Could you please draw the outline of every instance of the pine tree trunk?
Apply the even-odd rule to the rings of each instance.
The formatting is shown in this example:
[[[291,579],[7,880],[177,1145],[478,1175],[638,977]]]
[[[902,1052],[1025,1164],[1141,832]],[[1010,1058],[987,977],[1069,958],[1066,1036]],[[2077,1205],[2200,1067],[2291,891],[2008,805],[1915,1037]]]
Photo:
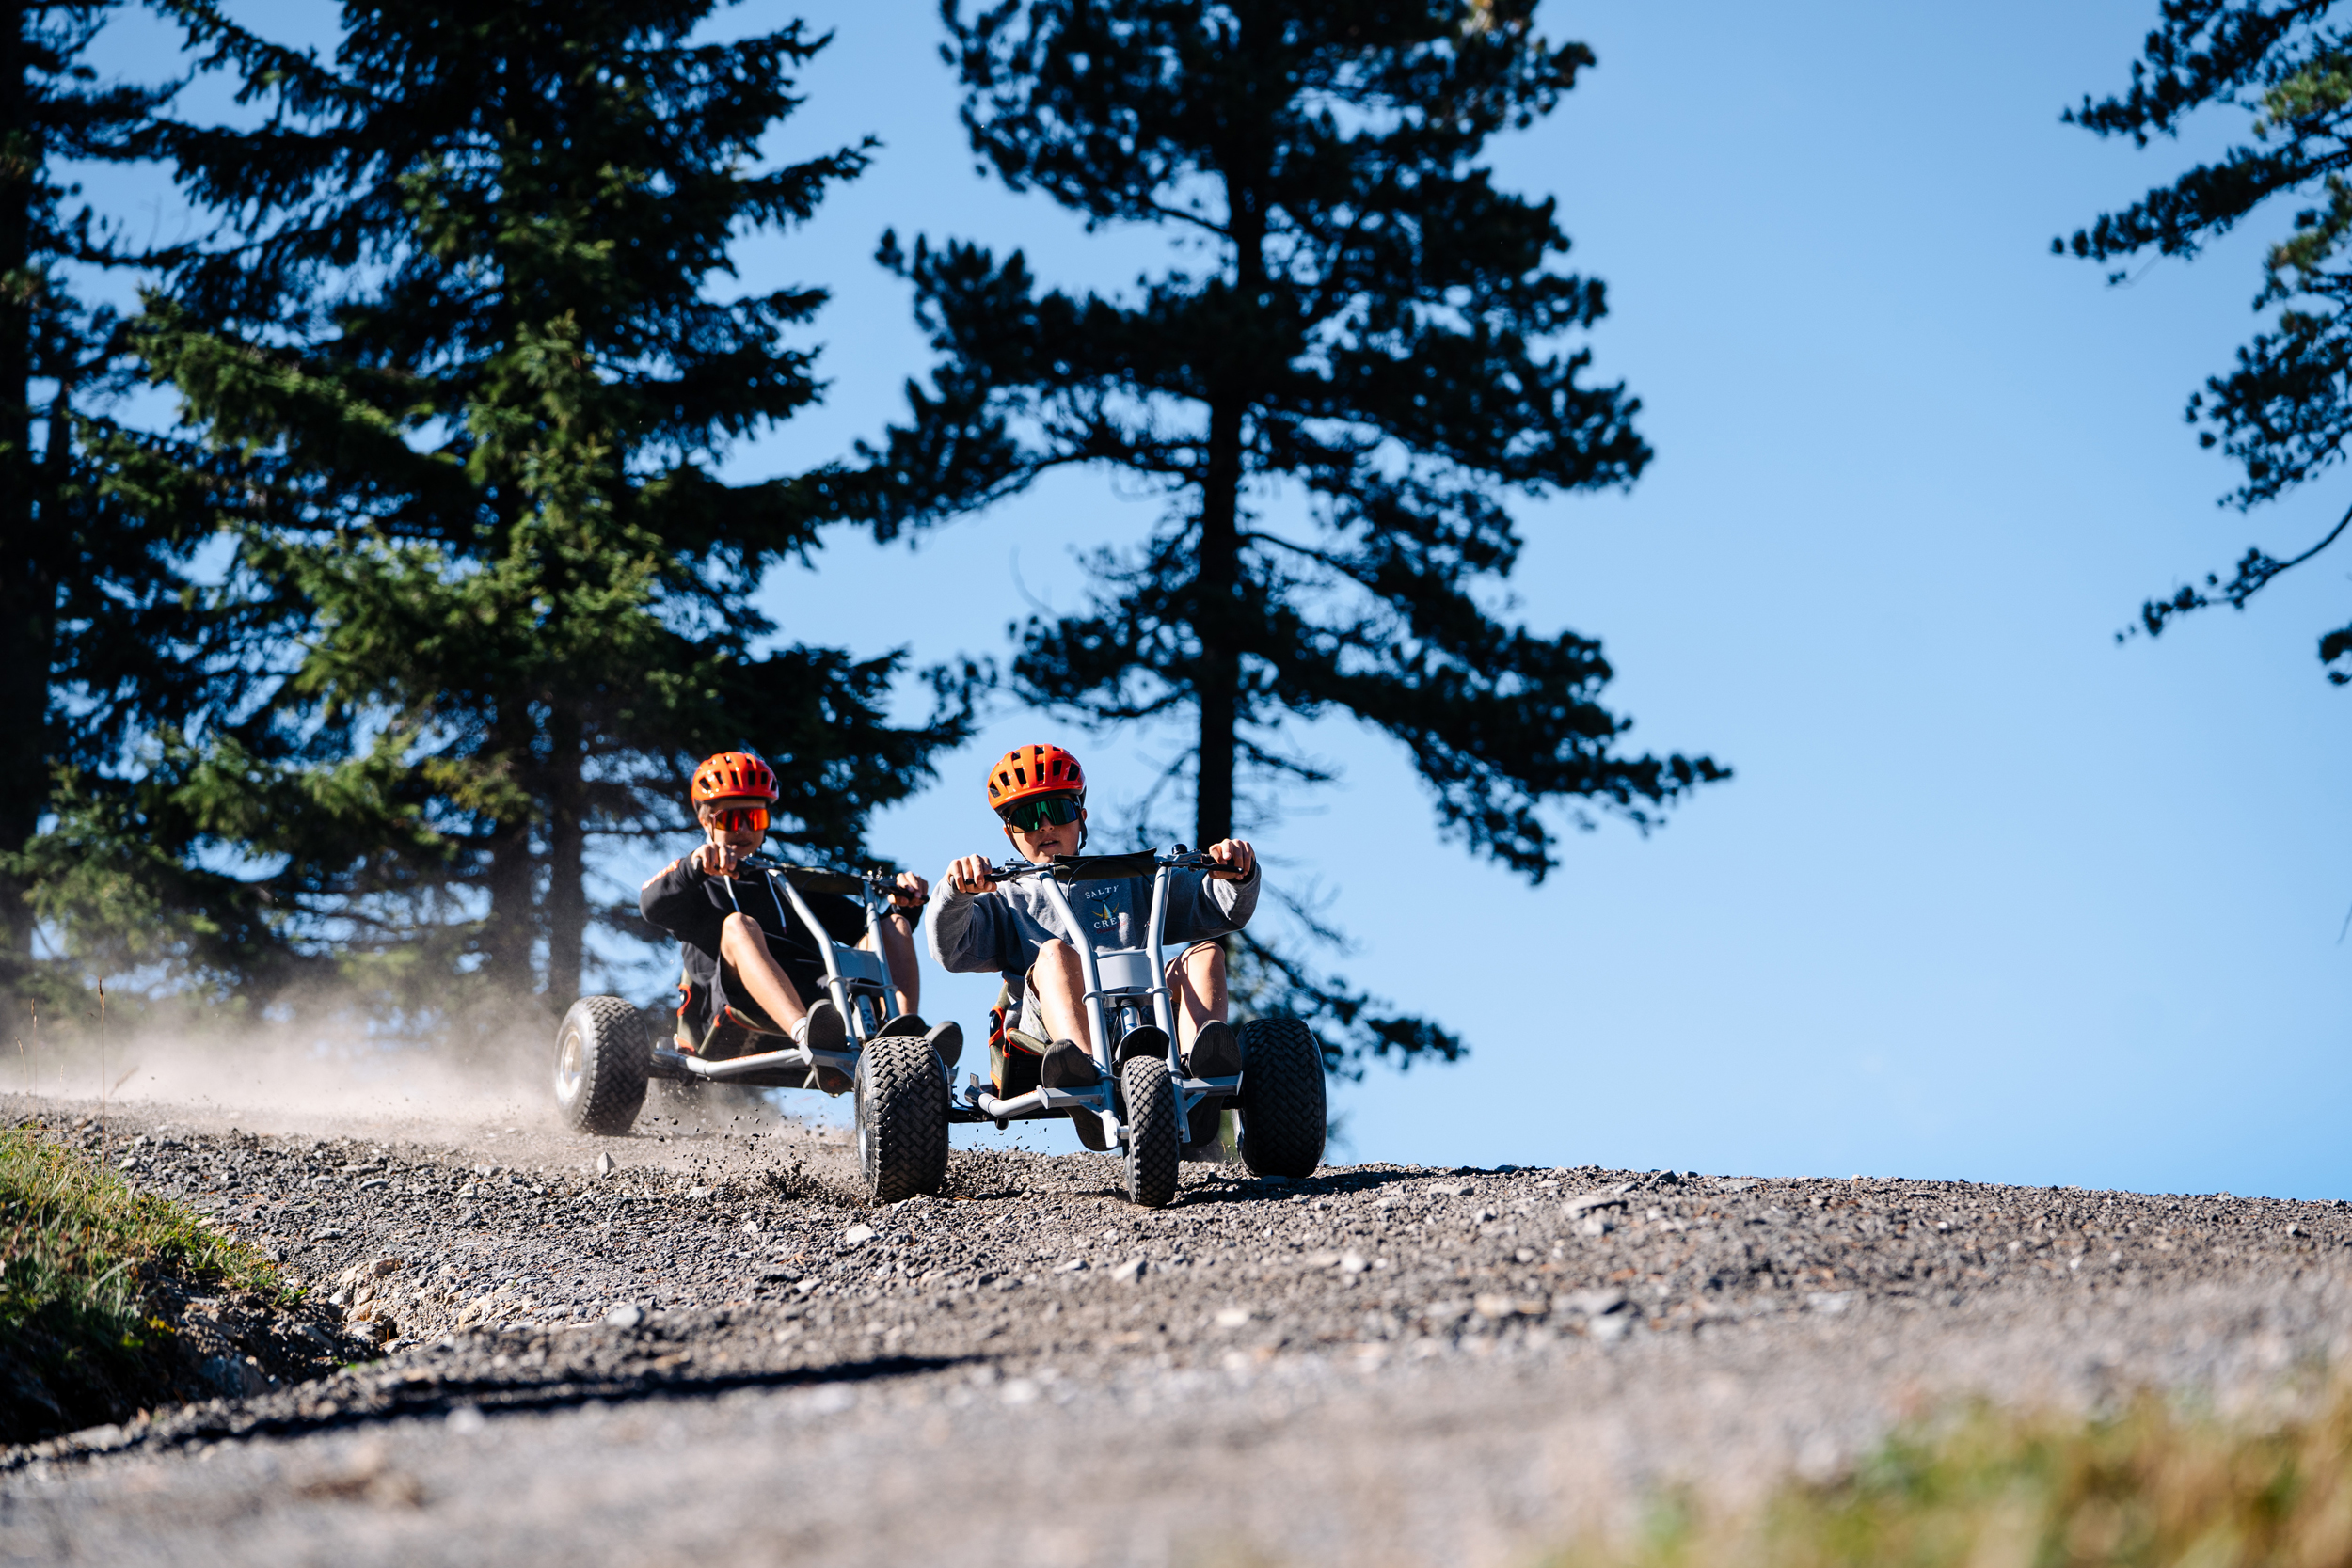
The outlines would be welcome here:
[[[538,922],[530,816],[527,808],[518,808],[514,816],[496,820],[491,827],[486,887],[489,895],[488,925],[483,939],[485,975],[498,994],[510,999],[527,996],[534,990],[532,959]],[[502,760],[517,765],[529,789],[532,762],[530,704],[523,696],[509,692],[498,700],[496,719],[480,759],[488,763]]]
[[[560,711],[551,724],[551,756],[548,784],[549,803],[548,881],[544,903],[549,947],[545,994],[552,1008],[564,1008],[579,994],[585,956],[586,896],[585,890],[585,790],[583,775],[583,727],[577,711]]]
[[[34,467],[29,450],[33,312],[29,301],[15,291],[0,291],[0,731],[9,741],[0,752],[0,854],[20,848],[34,834],[48,791],[45,734],[55,622],[55,577],[40,534],[56,524],[36,502]],[[34,196],[41,168],[34,143],[32,62],[24,35],[36,17],[25,4],[7,5],[0,48],[0,143],[17,155],[0,159],[0,276],[22,277],[30,259]],[[30,955],[33,926],[21,879],[0,872],[0,967]]]
[[[1221,364],[1209,396],[1209,422],[1194,628],[1203,650],[1195,689],[1200,716],[1196,798],[1196,846],[1200,848],[1231,836],[1234,829],[1242,627],[1239,511],[1244,474],[1245,422],[1251,400],[1248,365]],[[1229,217],[1234,244],[1234,309],[1247,315],[1262,308],[1265,293],[1263,205],[1260,190],[1266,144],[1262,139],[1238,143],[1225,175]],[[1237,328],[1231,341],[1248,343],[1256,334]]]
[[[1234,812],[1236,730],[1239,714],[1239,662],[1234,644],[1234,597],[1238,581],[1238,510],[1241,475],[1242,410],[1237,402],[1213,404],[1197,578],[1198,602],[1194,626],[1202,648],[1195,685],[1200,721],[1196,792],[1197,848],[1231,836]]]

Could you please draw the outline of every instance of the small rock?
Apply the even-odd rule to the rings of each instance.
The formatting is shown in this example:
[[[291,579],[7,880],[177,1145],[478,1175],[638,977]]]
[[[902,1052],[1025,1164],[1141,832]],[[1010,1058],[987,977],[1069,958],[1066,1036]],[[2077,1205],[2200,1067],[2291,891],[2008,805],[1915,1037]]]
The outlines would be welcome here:
[[[1468,1183],[1434,1183],[1426,1190],[1437,1196],[1469,1196],[1474,1189]]]
[[[310,1240],[316,1242],[344,1239],[348,1235],[348,1231],[342,1227],[328,1225],[310,1233]]]
[[[596,1174],[600,1177],[610,1177],[616,1168],[616,1163],[611,1153],[608,1151],[599,1153],[595,1165]]]
[[[1340,1266],[1344,1273],[1351,1275],[1362,1274],[1372,1265],[1360,1253],[1349,1252],[1343,1255],[1340,1260]]]
[[[1628,1305],[1628,1296],[1620,1290],[1595,1290],[1565,1294],[1555,1297],[1551,1305],[1555,1312],[1579,1314],[1597,1318],[1615,1312]]]
[[[741,1227],[744,1234],[755,1236],[760,1233],[760,1227],[755,1220],[746,1219]]]
[[[1137,1256],[1119,1264],[1112,1272],[1112,1276],[1116,1282],[1132,1284],[1137,1282],[1147,1271],[1148,1263],[1145,1258]]]
[[[1814,1292],[1806,1294],[1804,1301],[1808,1309],[1827,1315],[1834,1315],[1845,1311],[1851,1303],[1853,1292]]]
[[[1717,1191],[1727,1193],[1736,1193],[1750,1190],[1761,1184],[1759,1180],[1753,1179],[1724,1179],[1712,1183]]]
[[[1056,1267],[1054,1272],[1057,1274],[1072,1274],[1088,1270],[1089,1266],[1086,1259],[1079,1258],[1073,1258]]]
[[[1592,1338],[1602,1342],[1610,1342],[1623,1338],[1632,1330],[1634,1319],[1632,1314],[1620,1314],[1598,1318],[1592,1321],[1589,1331]]]
[[[1339,1267],[1343,1260],[1342,1253],[1334,1251],[1326,1251],[1308,1255],[1303,1260],[1306,1267],[1312,1269],[1327,1269]]]
[[[378,1177],[369,1179],[359,1182],[358,1191],[365,1192],[386,1189],[390,1186],[389,1179]]]
[[[624,1330],[636,1328],[642,1325],[645,1320],[646,1314],[642,1307],[633,1302],[617,1305],[606,1314],[604,1321],[607,1325]]]
[[[842,1245],[849,1247],[857,1247],[873,1239],[876,1233],[871,1226],[858,1222],[847,1227],[842,1236]]]
[[[384,1277],[395,1273],[404,1266],[404,1259],[389,1256],[376,1259],[369,1267],[370,1272],[376,1277]]]
[[[1604,1236],[1617,1228],[1613,1221],[1597,1215],[1583,1220],[1578,1228],[1581,1234],[1594,1237]]]
[[[1229,1307],[1218,1311],[1214,1318],[1217,1327],[1231,1329],[1245,1326],[1251,1321],[1253,1315],[1249,1309],[1242,1307]]]
[[[690,1187],[684,1196],[691,1200],[697,1200],[707,1198],[710,1196],[711,1190],[708,1186],[698,1185]]]
[[[1626,1208],[1629,1200],[1621,1194],[1601,1189],[1581,1194],[1566,1200],[1563,1205],[1563,1213],[1572,1218],[1593,1211]]]
[[[1499,1294],[1483,1293],[1476,1296],[1472,1303],[1473,1310],[1481,1317],[1497,1320],[1505,1319],[1518,1314],[1518,1305],[1512,1297]]]
[[[475,1184],[469,1182],[460,1187],[456,1196],[461,1199],[472,1199],[478,1196],[478,1190]]]
[[[999,1396],[1003,1403],[1012,1406],[1021,1406],[1034,1402],[1041,1395],[1041,1389],[1035,1381],[1025,1378],[1014,1378],[1004,1384]]]

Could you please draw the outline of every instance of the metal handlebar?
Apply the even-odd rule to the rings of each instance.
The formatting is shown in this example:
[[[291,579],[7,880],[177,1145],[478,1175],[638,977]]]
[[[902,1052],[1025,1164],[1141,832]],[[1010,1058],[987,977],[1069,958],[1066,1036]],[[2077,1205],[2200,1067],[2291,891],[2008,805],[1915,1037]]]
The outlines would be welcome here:
[[[1146,850],[1119,855],[1058,856],[1043,863],[1019,860],[986,866],[990,880],[1001,883],[1033,876],[1050,875],[1061,882],[1119,879],[1149,875],[1162,868],[1212,868],[1217,864],[1203,854],[1180,844],[1164,850]]]
[[[898,895],[906,891],[898,886],[889,874],[877,871],[845,872],[828,868],[801,865],[755,851],[737,863],[738,867],[784,876],[804,892],[850,895],[871,893],[882,895],[886,902],[897,903]]]

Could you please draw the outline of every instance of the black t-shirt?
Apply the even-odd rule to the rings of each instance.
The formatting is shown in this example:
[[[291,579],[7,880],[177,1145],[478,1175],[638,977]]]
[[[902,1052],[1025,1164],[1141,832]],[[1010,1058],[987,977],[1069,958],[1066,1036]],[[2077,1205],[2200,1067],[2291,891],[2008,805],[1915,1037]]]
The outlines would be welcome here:
[[[641,911],[646,920],[680,941],[691,1009],[710,995],[718,974],[718,957],[724,920],[738,911],[759,923],[771,953],[805,1001],[822,995],[823,958],[816,938],[800,919],[790,900],[762,874],[754,873],[728,879],[703,872],[688,857],[673,863],[641,886]],[[812,894],[802,895],[832,940],[853,945],[866,935],[865,911],[859,902],[839,895]]]

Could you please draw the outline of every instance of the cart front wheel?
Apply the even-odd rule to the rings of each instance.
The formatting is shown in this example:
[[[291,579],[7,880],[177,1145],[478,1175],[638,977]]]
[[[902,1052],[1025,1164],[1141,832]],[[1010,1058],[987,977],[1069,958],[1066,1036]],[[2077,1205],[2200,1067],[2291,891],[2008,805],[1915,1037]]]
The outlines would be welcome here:
[[[1157,1056],[1133,1056],[1120,1065],[1120,1081],[1127,1136],[1123,1164],[1126,1193],[1132,1202],[1153,1209],[1168,1204],[1176,1196],[1181,1165],[1181,1127],[1175,1087],[1166,1058]]]
[[[869,1198],[882,1202],[895,1202],[921,1194],[937,1194],[945,1184],[949,1157],[948,1101],[946,1075],[931,1046],[922,1036],[891,1035],[869,1040],[859,1054],[855,1083],[855,1129],[862,1183]]]

